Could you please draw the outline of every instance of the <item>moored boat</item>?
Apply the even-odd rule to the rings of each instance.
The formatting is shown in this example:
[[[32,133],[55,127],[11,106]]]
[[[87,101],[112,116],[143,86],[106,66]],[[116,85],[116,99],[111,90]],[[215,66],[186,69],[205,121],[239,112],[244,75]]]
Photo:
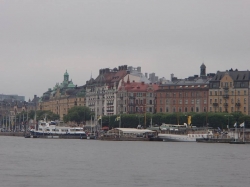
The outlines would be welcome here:
[[[59,138],[76,139],[85,139],[88,137],[82,127],[60,127],[54,124],[45,122],[41,122],[38,126],[38,129],[31,129],[30,132],[31,136],[35,138]]]
[[[158,136],[160,138],[164,140],[162,141],[169,142],[196,142],[196,139],[205,139],[212,138],[213,134],[212,131],[208,130],[206,131],[192,131],[186,134],[177,134],[163,133],[159,133]]]

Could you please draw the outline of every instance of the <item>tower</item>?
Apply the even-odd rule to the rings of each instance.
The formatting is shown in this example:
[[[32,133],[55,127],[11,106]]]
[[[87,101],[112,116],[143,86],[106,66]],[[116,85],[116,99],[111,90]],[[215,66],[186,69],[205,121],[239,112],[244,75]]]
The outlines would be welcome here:
[[[200,77],[206,76],[206,67],[203,62],[202,65],[200,67]]]
[[[64,82],[67,82],[69,79],[69,74],[67,73],[67,69],[66,72],[64,74]]]

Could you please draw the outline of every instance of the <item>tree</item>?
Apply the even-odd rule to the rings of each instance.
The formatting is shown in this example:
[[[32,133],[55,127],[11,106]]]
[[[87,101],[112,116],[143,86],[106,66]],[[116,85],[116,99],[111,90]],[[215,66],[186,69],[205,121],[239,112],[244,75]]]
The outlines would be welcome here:
[[[69,108],[68,114],[63,117],[64,122],[73,121],[77,123],[78,124],[82,122],[84,122],[91,119],[91,115],[93,115],[93,114],[89,108],[85,106],[75,106],[70,109]]]

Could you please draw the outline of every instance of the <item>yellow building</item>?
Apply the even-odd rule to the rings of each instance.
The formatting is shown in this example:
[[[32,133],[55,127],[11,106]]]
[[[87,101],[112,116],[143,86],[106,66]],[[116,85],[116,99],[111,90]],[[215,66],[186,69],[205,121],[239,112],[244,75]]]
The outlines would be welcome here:
[[[243,113],[244,114],[250,115],[249,104],[249,92],[250,72],[248,71],[242,71],[234,70],[230,70],[225,72],[217,72],[217,74],[210,80],[209,85],[209,111],[214,112],[226,112],[230,113],[239,111]]]
[[[69,76],[67,72],[67,70],[64,75],[64,79],[62,83],[60,84],[56,84],[54,88],[52,89],[48,89],[48,91],[44,93],[39,102],[39,110],[48,110],[60,116],[60,120],[63,120],[63,116],[67,114],[69,109],[75,106],[85,106],[85,88],[84,86],[78,87],[73,84],[72,79],[70,82],[69,80]]]

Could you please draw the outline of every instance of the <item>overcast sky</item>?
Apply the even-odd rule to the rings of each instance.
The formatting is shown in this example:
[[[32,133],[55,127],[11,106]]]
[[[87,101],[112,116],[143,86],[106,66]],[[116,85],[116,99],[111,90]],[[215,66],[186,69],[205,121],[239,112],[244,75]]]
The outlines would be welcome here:
[[[244,0],[120,0],[13,0],[0,0],[0,58],[1,94],[17,94],[23,96],[27,100],[35,95],[41,96],[48,88],[52,88],[58,82],[62,82],[64,74],[67,68],[70,77],[77,86],[84,85],[92,73],[94,78],[97,76],[100,68],[113,68],[121,65],[142,66],[142,72],[150,73],[154,72],[160,77],[170,78],[171,72],[180,79],[199,73],[200,65],[204,62],[207,68],[207,73],[214,73],[232,68],[242,70],[250,69],[249,65],[250,57],[250,0]]]

